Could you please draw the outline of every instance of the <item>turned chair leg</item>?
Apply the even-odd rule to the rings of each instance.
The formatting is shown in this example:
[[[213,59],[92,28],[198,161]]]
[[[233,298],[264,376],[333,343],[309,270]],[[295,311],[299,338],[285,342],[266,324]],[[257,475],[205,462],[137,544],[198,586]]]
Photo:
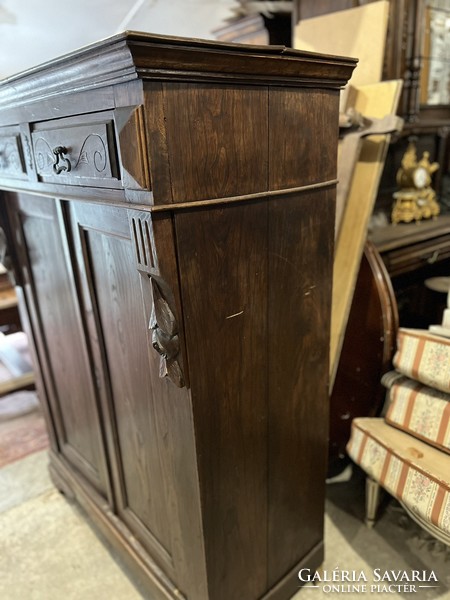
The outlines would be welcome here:
[[[366,517],[365,521],[367,526],[370,528],[374,527],[378,507],[380,498],[380,484],[372,478],[368,476],[366,478]]]

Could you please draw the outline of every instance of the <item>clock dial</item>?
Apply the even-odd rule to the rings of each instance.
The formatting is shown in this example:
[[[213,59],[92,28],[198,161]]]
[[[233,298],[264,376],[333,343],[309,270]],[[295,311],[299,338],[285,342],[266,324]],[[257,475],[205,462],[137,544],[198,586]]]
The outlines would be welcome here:
[[[419,189],[420,189],[424,188],[427,184],[428,178],[428,174],[425,168],[423,167],[419,167],[414,170],[412,178],[413,180],[414,186]]]

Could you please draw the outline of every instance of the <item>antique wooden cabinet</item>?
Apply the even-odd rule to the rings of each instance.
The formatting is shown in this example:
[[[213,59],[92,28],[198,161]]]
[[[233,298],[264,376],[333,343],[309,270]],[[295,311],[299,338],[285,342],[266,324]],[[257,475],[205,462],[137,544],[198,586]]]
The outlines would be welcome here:
[[[286,599],[298,589],[298,568],[319,566],[323,556],[324,480],[327,450],[327,376],[339,89],[351,74],[355,61],[298,52],[281,47],[239,46],[128,33],[107,40],[7,80],[0,87],[0,171],[1,207],[23,318],[32,342],[40,395],[46,414],[51,439],[50,468],[56,487],[75,498],[148,589],[149,598],[208,600]]]

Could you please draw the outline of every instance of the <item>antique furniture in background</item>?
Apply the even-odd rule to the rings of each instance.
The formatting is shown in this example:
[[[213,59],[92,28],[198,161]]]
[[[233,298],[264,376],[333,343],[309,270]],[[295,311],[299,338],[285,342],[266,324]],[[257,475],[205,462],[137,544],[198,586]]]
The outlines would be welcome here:
[[[393,354],[395,333],[399,322],[406,327],[424,328],[440,322],[446,305],[446,296],[432,290],[423,283],[431,277],[448,277],[450,272],[450,216],[446,215],[437,218],[410,224],[389,225],[377,228],[370,233],[361,264],[337,374],[330,401],[330,423],[329,476],[341,471],[346,464],[345,445],[349,437],[352,418],[377,416],[382,408],[385,393],[380,383],[381,375],[390,369]]]
[[[345,444],[349,434],[351,418],[355,416],[375,416],[381,407],[384,394],[379,383],[379,375],[389,367],[392,344],[384,339],[385,315],[380,299],[390,297],[393,288],[395,295],[387,305],[398,303],[399,321],[402,326],[422,327],[439,322],[442,316],[442,298],[425,287],[424,281],[430,277],[450,274],[450,243],[448,216],[439,216],[434,222],[420,222],[418,226],[403,224],[378,227],[369,235],[385,263],[384,275],[379,279],[367,265],[367,255],[362,261],[341,361],[331,399],[330,442],[330,474],[335,474],[341,467]],[[444,213],[450,209],[450,104],[444,93],[445,85],[440,86],[439,94],[429,95],[430,54],[435,62],[436,54],[432,49],[437,44],[431,39],[436,32],[445,38],[445,44],[439,45],[440,60],[445,56],[448,48],[448,34],[446,27],[448,16],[448,0],[390,0],[388,28],[383,69],[383,80],[402,79],[404,83],[397,113],[406,120],[403,131],[395,136],[389,149],[379,187],[374,210],[384,224],[390,219],[394,193],[398,191],[396,175],[409,144],[414,141],[419,156],[428,151],[430,161],[439,163],[442,167],[432,175],[432,187],[437,193],[437,199]],[[353,8],[370,3],[375,0],[294,0],[293,23],[294,29],[299,21]],[[367,344],[361,337],[360,323],[364,323],[372,343]],[[377,331],[383,338],[377,339]]]
[[[226,24],[212,32],[218,40],[238,43],[283,45],[292,47],[292,0],[239,0],[231,9],[233,16],[227,20]]]
[[[354,60],[307,54],[282,47],[239,46],[130,33],[116,36],[0,84],[0,137],[9,150],[0,170],[1,206],[24,324],[32,341],[40,397],[45,408],[51,441],[51,472],[57,487],[76,499],[146,587],[152,598],[206,600],[288,599],[298,588],[298,569],[318,567],[323,559],[323,517],[328,425],[328,364],[339,92],[355,66]]]
[[[380,382],[382,376],[391,366],[398,326],[398,318],[397,305],[390,279],[380,255],[372,242],[366,241],[357,280],[336,376],[330,399],[329,459],[328,474],[332,476],[340,472],[347,463],[345,448],[350,436],[352,418],[363,416],[376,416],[382,408],[386,393]]]
[[[401,503],[410,516],[436,538],[448,545],[450,541],[450,441],[449,416],[450,340],[446,337],[436,336],[427,331],[401,328],[398,333],[397,348],[393,363],[396,370],[385,375],[382,382],[390,389],[385,418],[362,418],[354,420],[348,450],[349,456],[367,473],[366,498],[366,523],[372,527],[375,521],[380,485]]]
[[[425,280],[431,277],[450,276],[450,215],[442,215],[435,219],[409,224],[390,225],[378,228],[371,232],[369,237],[379,251],[391,280],[398,304],[400,324],[406,327],[426,328],[431,324],[439,323],[442,318],[442,312],[445,307],[445,298],[435,294],[424,285]]]
[[[431,162],[437,161],[442,167],[433,177],[433,186],[440,200],[445,195],[450,203],[450,102],[446,85],[448,74],[448,61],[450,45],[448,30],[449,5],[448,0],[390,0],[389,19],[383,74],[384,80],[403,79],[404,83],[398,114],[405,119],[405,127],[395,143],[390,147],[375,209],[390,215],[397,171],[410,140],[415,139],[418,155],[428,150]],[[294,26],[299,20],[348,9],[372,2],[377,0],[294,0],[293,19]],[[432,93],[433,85],[430,81],[430,75],[440,69],[443,74],[439,93]],[[446,40],[442,43],[437,42],[438,36]]]

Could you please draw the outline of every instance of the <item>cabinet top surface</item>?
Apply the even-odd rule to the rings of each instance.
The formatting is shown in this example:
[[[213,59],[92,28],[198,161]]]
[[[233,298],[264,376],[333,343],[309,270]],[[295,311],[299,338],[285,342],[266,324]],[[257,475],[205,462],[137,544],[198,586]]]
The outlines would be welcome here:
[[[337,89],[345,85],[357,63],[356,59],[313,53],[280,46],[260,46],[228,43],[216,41],[163,36],[146,33],[128,31],[105,39],[8,78],[0,82],[0,108],[16,103],[46,97],[52,94],[104,86],[136,79],[179,79],[223,81],[238,81],[245,84],[319,86]]]

